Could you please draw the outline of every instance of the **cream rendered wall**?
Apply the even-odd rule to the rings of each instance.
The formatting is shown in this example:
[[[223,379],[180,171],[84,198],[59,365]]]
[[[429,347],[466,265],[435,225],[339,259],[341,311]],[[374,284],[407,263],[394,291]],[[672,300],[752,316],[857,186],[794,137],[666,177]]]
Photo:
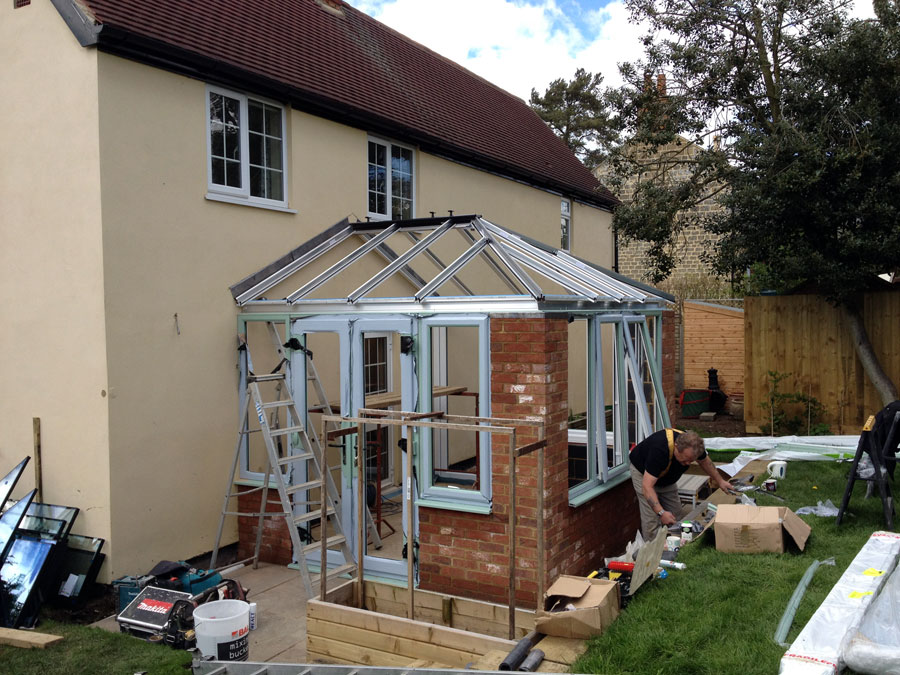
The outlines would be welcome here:
[[[111,530],[116,552],[110,566],[112,577],[146,570],[157,560],[185,558],[212,548],[237,429],[236,308],[227,287],[343,218],[366,215],[366,132],[295,111],[289,112],[289,205],[295,214],[206,200],[205,83],[100,53],[98,68],[104,271],[109,363]],[[559,238],[559,196],[416,152],[417,214],[473,211],[552,244]],[[608,239],[610,215],[591,208],[575,215]]]
[[[112,532],[118,550],[113,565],[114,575],[143,571],[158,560],[188,557],[212,548],[237,429],[236,308],[227,287],[349,214],[365,211],[365,133],[294,111],[290,113],[289,203],[295,214],[206,200],[205,83],[103,54],[99,56],[101,160],[110,378],[110,459],[113,509]]]
[[[97,93],[98,89],[97,53],[82,48],[49,2],[36,2],[16,10],[11,2],[0,3],[0,41],[3,57],[0,79],[3,103],[0,107],[0,284],[4,296],[0,302],[0,351],[3,375],[0,385],[0,474],[4,474],[27,455],[33,455],[32,417],[41,417],[44,502],[81,507],[74,532],[110,539],[108,441],[108,393],[104,307]],[[16,492],[18,496],[34,486],[33,460]]]
[[[452,209],[455,214],[477,213],[498,224],[556,247],[560,246],[560,196],[427,154],[417,152],[419,179],[416,208],[418,217],[427,217],[432,210],[439,216]],[[573,233],[573,254],[608,267],[612,267],[613,257],[611,226],[613,216],[610,212],[574,203],[572,223]]]

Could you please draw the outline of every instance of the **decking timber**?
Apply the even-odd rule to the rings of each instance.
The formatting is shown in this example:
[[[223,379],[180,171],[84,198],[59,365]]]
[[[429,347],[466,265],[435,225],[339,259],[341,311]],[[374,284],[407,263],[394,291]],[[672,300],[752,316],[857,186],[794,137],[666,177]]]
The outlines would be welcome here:
[[[415,593],[416,615],[417,620],[487,635],[504,638],[508,637],[508,607],[487,602],[416,589]],[[377,582],[365,582],[365,605],[368,610],[390,615],[406,617],[406,611],[408,594],[405,588]],[[516,613],[516,638],[523,637],[534,628],[534,611],[518,609]],[[445,605],[449,601],[449,623],[445,619]]]
[[[515,641],[433,624],[310,599],[307,604],[307,652],[310,659],[336,660],[360,665],[403,666],[419,658],[442,663],[454,668],[464,668],[491,650],[504,650],[508,653],[515,645]]]

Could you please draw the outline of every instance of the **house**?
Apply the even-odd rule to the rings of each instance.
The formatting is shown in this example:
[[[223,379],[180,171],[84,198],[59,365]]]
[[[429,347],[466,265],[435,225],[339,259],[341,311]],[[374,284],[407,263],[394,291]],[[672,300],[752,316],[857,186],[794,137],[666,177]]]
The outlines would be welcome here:
[[[237,308],[229,287],[333,224],[476,213],[554,248],[564,242],[580,258],[605,267],[612,266],[611,210],[617,201],[520,100],[337,0],[133,3],[99,0],[15,1],[0,9],[4,93],[0,197],[3,352],[0,464],[12,465],[32,450],[32,418],[41,418],[44,501],[81,507],[76,531],[106,539],[108,557],[101,580],[146,571],[159,559],[184,559],[212,548],[236,436],[240,370]],[[387,362],[380,350],[400,347],[381,340],[371,343],[373,369]],[[585,409],[585,388],[573,388],[572,409]]]

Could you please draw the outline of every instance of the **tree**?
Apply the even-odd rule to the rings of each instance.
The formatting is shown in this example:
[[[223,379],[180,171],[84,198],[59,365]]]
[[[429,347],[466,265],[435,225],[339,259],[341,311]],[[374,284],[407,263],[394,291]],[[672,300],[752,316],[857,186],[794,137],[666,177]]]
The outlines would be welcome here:
[[[873,352],[859,309],[860,294],[870,287],[878,274],[896,270],[900,239],[900,122],[896,111],[900,88],[900,35],[896,0],[876,2],[877,21],[848,21],[840,0],[627,0],[633,17],[649,21],[645,61],[621,68],[628,84],[611,96],[630,142],[614,151],[611,162],[619,182],[629,180],[635,184],[633,201],[617,210],[614,226],[625,239],[649,241],[658,279],[667,275],[667,247],[687,224],[679,215],[686,208],[711,199],[727,207],[712,215],[695,215],[694,221],[719,239],[708,257],[717,273],[730,274],[763,264],[770,278],[783,289],[804,282],[841,308],[866,373],[886,404],[897,398],[897,389]],[[661,152],[679,133],[685,135],[701,149],[690,156]],[[671,88],[664,93],[647,82],[644,73],[665,72]],[[675,166],[688,169],[686,179],[672,180]]]
[[[530,106],[566,144],[581,161],[593,170],[602,157],[602,147],[608,145],[614,136],[602,90],[602,75],[589,73],[579,68],[570,82],[560,78],[551,82],[542,97],[534,88],[531,92]]]

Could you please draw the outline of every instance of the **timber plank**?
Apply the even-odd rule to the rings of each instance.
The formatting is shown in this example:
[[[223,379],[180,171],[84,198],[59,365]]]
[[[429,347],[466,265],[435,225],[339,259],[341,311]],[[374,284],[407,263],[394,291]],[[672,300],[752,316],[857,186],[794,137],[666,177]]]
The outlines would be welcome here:
[[[500,664],[506,657],[508,652],[496,650],[484,654],[471,665],[469,669],[481,671],[498,671]],[[550,660],[544,657],[536,672],[549,673],[569,673],[569,664],[559,662]],[[539,643],[534,647],[541,650],[541,644]]]
[[[570,665],[587,650],[587,642],[582,640],[550,636],[546,636],[537,644],[537,648],[544,652],[546,660],[567,665]]]
[[[409,661],[407,657],[345,643],[340,641],[313,635],[307,635],[307,653],[319,655],[325,659],[339,659],[342,663],[346,663],[371,666],[392,667],[402,667]]]
[[[378,632],[388,633],[412,639],[480,654],[493,649],[510,649],[515,645],[515,641],[473,633],[458,629],[430,624],[349,607],[343,607],[311,599],[307,604],[307,619],[317,619]]]
[[[491,650],[478,658],[471,666],[471,670],[488,671],[498,671],[500,664],[506,657],[509,651]]]
[[[421,608],[417,606],[415,615],[416,621],[426,622],[439,626],[448,627],[499,638],[506,638],[508,634],[508,613],[503,621],[494,621],[456,614],[452,614],[452,626],[446,626],[441,610],[430,608]],[[367,603],[367,609],[391,616],[406,617],[406,603],[396,602],[383,599],[372,602],[371,598]],[[516,625],[516,632],[517,638],[523,637],[534,628],[534,615],[521,616],[517,614]]]
[[[386,633],[377,632],[317,619],[307,619],[307,634],[320,636],[346,643],[351,647],[355,646],[362,649],[389,653],[398,656],[406,657],[404,661],[407,662],[412,659],[424,659],[448,664],[452,667],[463,668],[474,659],[471,651],[454,649]]]
[[[0,644],[23,648],[38,648],[42,649],[48,646],[62,641],[65,637],[44,633],[6,628],[0,628]]]
[[[307,661],[310,663],[320,663],[344,665],[359,665],[358,663],[323,654],[312,652],[307,649]]]
[[[427,591],[417,590],[415,594],[416,610],[416,618],[443,625],[443,603],[445,598],[450,598],[452,602],[452,616],[453,626],[458,628],[464,625],[486,625],[479,622],[463,622],[460,617],[468,617],[497,625],[496,635],[502,636],[508,633],[508,607],[477,600]],[[396,616],[405,616],[408,596],[406,588],[372,582],[367,582],[365,586],[366,606],[372,610]],[[526,627],[525,633],[534,628],[534,611],[516,609],[516,626]],[[480,629],[476,629],[480,632],[487,632]]]

